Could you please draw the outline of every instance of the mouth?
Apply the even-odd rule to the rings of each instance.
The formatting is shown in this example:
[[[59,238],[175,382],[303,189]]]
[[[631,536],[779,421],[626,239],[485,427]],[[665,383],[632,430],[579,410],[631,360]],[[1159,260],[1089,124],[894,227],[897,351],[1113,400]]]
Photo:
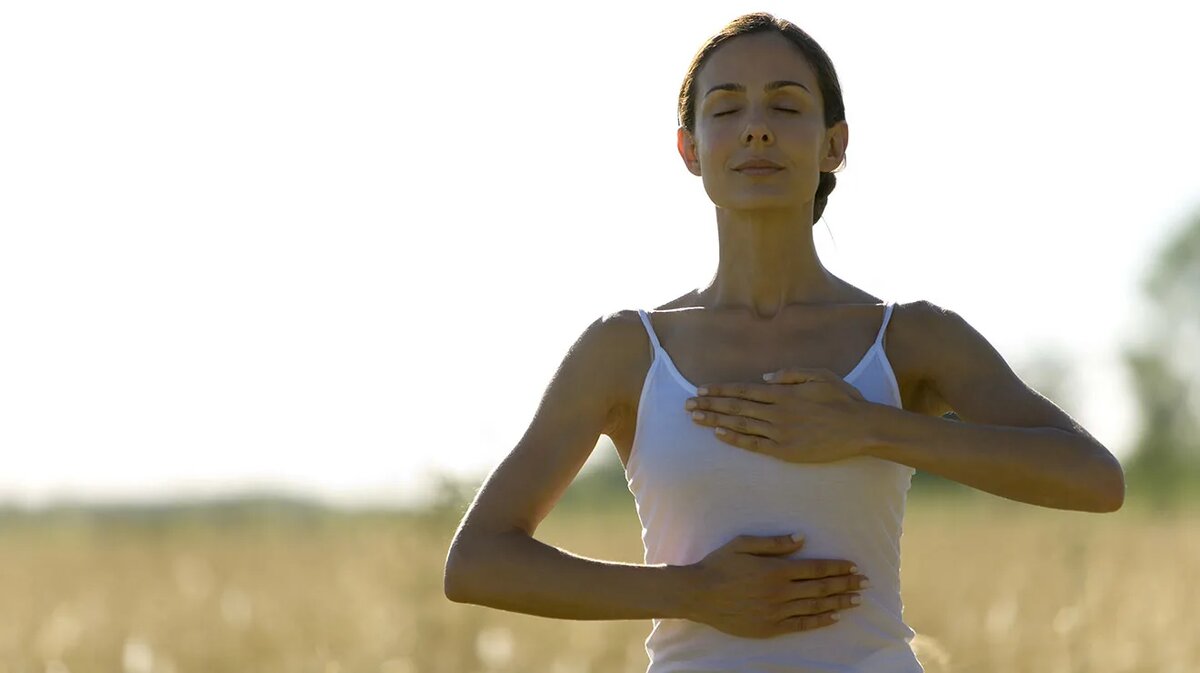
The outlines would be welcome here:
[[[783,167],[777,163],[764,159],[751,159],[740,164],[734,167],[733,170],[742,174],[749,175],[770,175],[782,171]]]
[[[743,175],[758,176],[772,175],[782,171],[782,168],[774,167],[747,167],[749,168],[735,169],[735,171]]]

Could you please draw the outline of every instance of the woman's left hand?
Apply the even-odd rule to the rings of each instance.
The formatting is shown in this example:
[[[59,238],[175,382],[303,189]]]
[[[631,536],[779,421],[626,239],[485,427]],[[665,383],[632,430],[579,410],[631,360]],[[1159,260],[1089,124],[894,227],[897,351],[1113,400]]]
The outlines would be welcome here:
[[[717,438],[732,445],[795,463],[816,463],[837,461],[866,454],[869,416],[875,403],[866,400],[856,388],[828,369],[803,369],[789,368],[765,375],[766,383],[728,383],[699,386],[697,397],[689,398],[686,408],[696,424],[713,427]]]

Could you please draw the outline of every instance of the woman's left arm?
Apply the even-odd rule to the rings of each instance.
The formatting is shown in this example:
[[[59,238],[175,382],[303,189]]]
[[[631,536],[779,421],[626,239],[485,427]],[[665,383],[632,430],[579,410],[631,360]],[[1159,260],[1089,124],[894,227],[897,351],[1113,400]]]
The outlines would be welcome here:
[[[920,358],[923,380],[963,422],[915,413],[887,405],[870,404],[866,454],[914,467],[1007,498],[1046,507],[1107,513],[1121,508],[1125,493],[1124,472],[1115,456],[1055,404],[1023,383],[992,345],[959,315],[928,302],[918,302],[913,313],[916,330],[926,345]]]

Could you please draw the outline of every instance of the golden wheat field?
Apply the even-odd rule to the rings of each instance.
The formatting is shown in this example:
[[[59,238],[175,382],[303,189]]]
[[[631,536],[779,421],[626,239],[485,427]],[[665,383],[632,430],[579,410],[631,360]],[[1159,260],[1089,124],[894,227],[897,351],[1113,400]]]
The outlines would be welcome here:
[[[127,673],[236,671],[426,673],[540,672],[551,673],[645,673],[648,621],[560,621],[449,602],[442,593],[442,572],[447,549],[461,510],[417,516],[389,513],[348,513],[296,517],[252,516],[230,521],[203,518],[100,521],[81,517],[0,525],[0,673]],[[905,620],[919,633],[915,645],[927,671],[985,672],[1192,673],[1200,669],[1200,514],[1150,515],[1131,505],[1111,515],[1041,509],[986,496],[948,503],[910,502],[902,545]],[[581,514],[556,509],[538,531],[537,538],[584,556],[640,563],[639,526],[631,500],[628,507]]]

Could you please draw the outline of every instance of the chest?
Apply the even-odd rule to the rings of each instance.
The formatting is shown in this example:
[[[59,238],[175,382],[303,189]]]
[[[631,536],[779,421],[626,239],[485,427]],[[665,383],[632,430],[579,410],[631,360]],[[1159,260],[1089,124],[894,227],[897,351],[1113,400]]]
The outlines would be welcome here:
[[[821,326],[797,329],[781,335],[766,335],[751,340],[730,330],[715,329],[708,333],[701,344],[694,331],[690,333],[665,320],[660,323],[661,314],[652,318],[652,323],[670,362],[684,383],[697,387],[706,383],[741,381],[760,383],[762,373],[788,367],[828,369],[844,379],[866,365],[879,365],[873,349],[881,351],[895,376],[903,408],[918,413],[932,413],[942,406],[922,380],[921,339],[909,333],[911,329],[897,305],[877,346],[875,340],[880,334],[881,316],[865,316],[856,321],[842,321],[837,327]],[[610,436],[623,465],[627,465],[631,454],[640,397],[653,351],[647,347],[647,356],[637,376],[632,376],[624,396],[620,425]]]

